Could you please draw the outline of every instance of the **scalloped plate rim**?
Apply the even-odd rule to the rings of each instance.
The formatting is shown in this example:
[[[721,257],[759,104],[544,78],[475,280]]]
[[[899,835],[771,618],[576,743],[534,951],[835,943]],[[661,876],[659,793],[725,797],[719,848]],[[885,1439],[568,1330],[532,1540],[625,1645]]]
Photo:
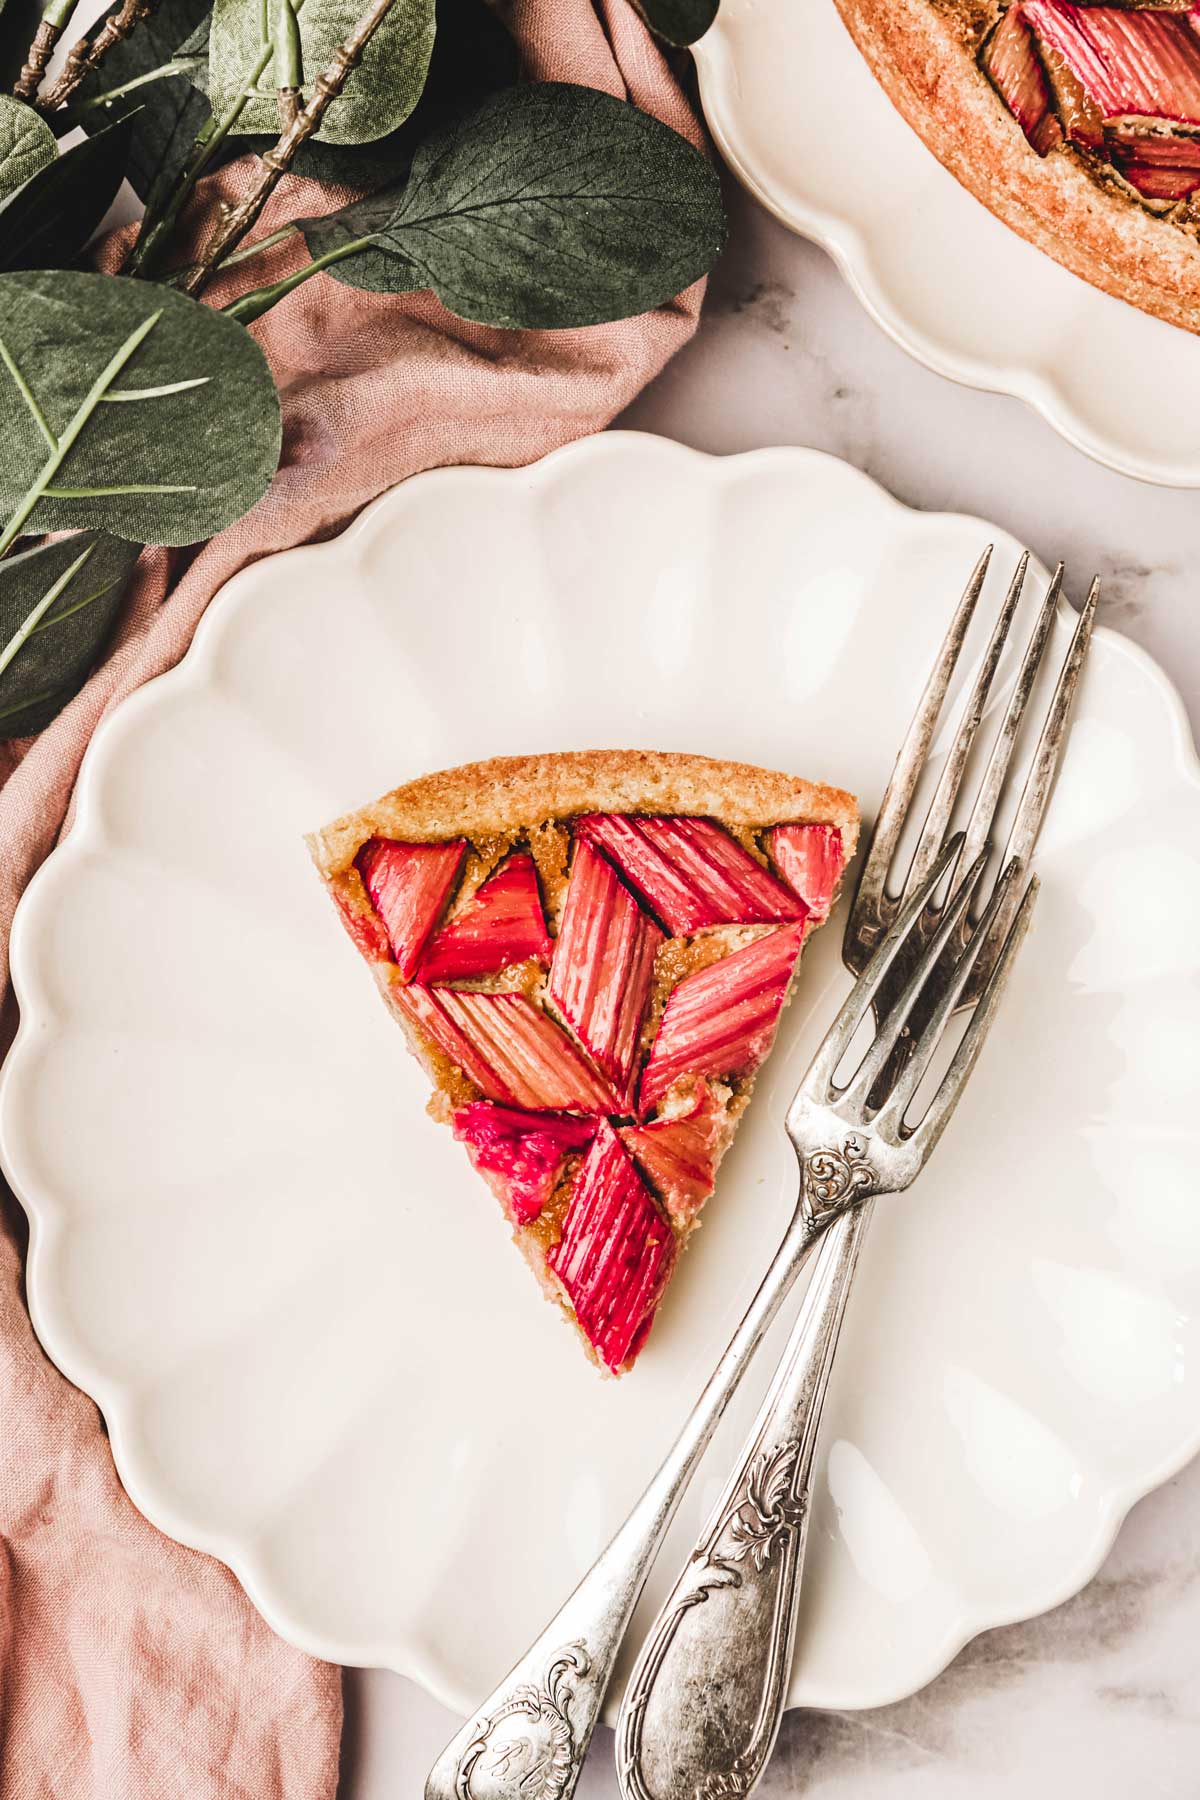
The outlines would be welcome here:
[[[1125,451],[1110,439],[1090,432],[1055,384],[1022,364],[996,362],[947,349],[917,318],[892,301],[879,277],[865,236],[851,220],[791,195],[784,197],[754,167],[739,145],[739,133],[729,95],[733,57],[723,37],[719,12],[712,26],[693,47],[704,117],[722,157],[747,191],[789,230],[814,242],[829,254],[843,279],[872,319],[898,346],[936,374],[970,388],[1015,398],[1029,407],[1072,447],[1111,471],[1154,485],[1185,490],[1200,488],[1200,453],[1189,463],[1175,457],[1158,464]]]
[[[38,1038],[39,984],[32,948],[42,889],[51,874],[103,835],[94,819],[93,798],[109,749],[175,686],[198,686],[226,625],[253,594],[260,563],[234,575],[213,598],[181,663],[146,682],[102,721],[86,751],[77,785],[76,824],[33,878],[16,911],[10,945],[12,978],[21,1024],[0,1072],[0,1161],[30,1224],[26,1290],[35,1331],[46,1353],[65,1376],[94,1400],[106,1421],[118,1475],[134,1504],[155,1527],[177,1542],[214,1556],[231,1569],[259,1613],[281,1637],[317,1658],[350,1666],[387,1668],[411,1679],[447,1708],[464,1716],[475,1703],[410,1643],[404,1655],[393,1644],[340,1643],[332,1633],[313,1632],[291,1609],[281,1586],[263,1580],[253,1544],[247,1546],[190,1517],[141,1470],[127,1442],[128,1426],[120,1386],[71,1342],[70,1330],[58,1313],[44,1266],[60,1221],[53,1207],[21,1189],[11,1173],[6,1121],[21,1077],[25,1049]],[[968,513],[928,513],[905,505],[863,472],[826,452],[791,445],[715,456],[648,433],[618,430],[579,440],[531,464],[512,469],[470,464],[427,471],[379,496],[337,538],[277,553],[266,562],[333,561],[356,553],[361,540],[386,527],[392,514],[416,503],[427,486],[482,479],[491,484],[550,483],[598,458],[621,457],[631,444],[702,466],[713,483],[734,480],[755,464],[832,467],[873,506],[929,525],[962,520],[994,530]],[[1179,1472],[1200,1450],[1200,1419],[1190,1437],[1139,1478],[1111,1484],[1095,1505],[1096,1529],[1081,1545],[1077,1560],[1058,1579],[1004,1608],[965,1606],[926,1663],[890,1688],[878,1687],[851,1702],[841,1693],[823,1700],[818,1686],[807,1704],[857,1710],[894,1704],[928,1684],[980,1632],[1034,1617],[1073,1597],[1097,1573],[1130,1507]],[[1123,635],[1101,626],[1095,639],[1138,669],[1170,716],[1176,778],[1200,792],[1200,761],[1181,696],[1156,660]]]

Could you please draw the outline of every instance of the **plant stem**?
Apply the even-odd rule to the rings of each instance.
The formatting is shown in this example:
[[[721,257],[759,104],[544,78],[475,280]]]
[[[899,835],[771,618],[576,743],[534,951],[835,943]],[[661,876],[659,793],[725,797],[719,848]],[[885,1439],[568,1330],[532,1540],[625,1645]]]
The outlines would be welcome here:
[[[174,58],[156,68],[79,103],[56,116],[55,126],[59,133],[72,127],[87,114],[116,100],[149,83],[179,74],[186,74],[203,66],[207,59],[200,56],[185,56]]]
[[[224,258],[222,262],[222,269],[226,270],[276,246],[290,236],[298,228],[290,222],[274,232],[243,247]]]
[[[45,614],[66,588],[94,551],[96,545],[94,540],[52,585],[34,606],[0,653],[0,675],[6,670],[30,636],[34,633]]]
[[[25,62],[21,70],[13,91],[16,98],[28,101],[34,100],[54,48],[70,20],[79,0],[48,0]]]
[[[192,152],[167,200],[160,208],[154,205],[155,195],[151,194],[141,232],[126,265],[125,272],[130,275],[149,277],[160,262],[180,213],[200,177],[237,122],[250,96],[250,90],[263,72],[272,53],[271,45],[261,46],[258,59],[248,74],[244,87],[221,120],[209,119],[197,138]]]
[[[278,90],[278,108],[281,133],[288,131],[297,119],[302,105],[303,65],[302,47],[297,16],[291,0],[279,0],[279,24],[275,47],[275,65],[274,76]]]
[[[113,45],[126,39],[136,27],[153,13],[158,0],[123,0],[119,10],[110,16],[93,39],[81,39],[70,51],[60,73],[48,92],[38,102],[40,110],[47,111],[58,108],[73,94],[87,76],[96,68]]]
[[[197,262],[180,284],[183,292],[198,295],[224,257],[233,249],[253,226],[283,174],[288,171],[301,145],[317,131],[329,106],[337,99],[372,37],[391,9],[394,0],[374,0],[316,80],[311,100],[263,158],[261,175],[253,190],[219,222]]]
[[[222,309],[226,315],[246,325],[254,321],[299,285],[328,266],[355,254],[368,247],[375,240],[369,235],[336,247],[279,281],[250,291]]]
[[[105,366],[81,402],[62,435],[54,438],[54,448],[17,506],[0,536],[0,558],[4,555],[21,533],[25,524],[97,406],[120,372],[146,336],[153,330],[162,314],[157,310],[134,329]]]

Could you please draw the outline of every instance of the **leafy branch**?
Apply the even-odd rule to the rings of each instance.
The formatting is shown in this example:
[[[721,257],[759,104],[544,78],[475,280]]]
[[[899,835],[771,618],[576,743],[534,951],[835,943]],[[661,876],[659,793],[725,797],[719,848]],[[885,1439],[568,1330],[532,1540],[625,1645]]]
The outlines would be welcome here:
[[[542,83],[505,89],[471,115],[429,136],[415,157],[409,179],[328,215],[296,221],[314,260],[280,281],[245,294],[225,310],[246,325],[318,272],[328,270],[350,285],[382,294],[432,288],[458,316],[506,328],[558,328],[592,324],[645,311],[682,291],[711,265],[725,240],[719,183],[711,165],[677,133],[622,101],[576,84]]]
[[[250,338],[223,316],[169,291],[108,276],[61,272],[0,276],[0,363],[22,407],[0,445],[0,557],[27,531],[99,525],[136,542],[191,543],[239,517],[263,493],[277,465],[280,437],[279,403],[265,358]],[[226,423],[236,416],[239,430],[226,434]],[[56,356],[42,358],[49,342],[56,343]]]
[[[28,57],[19,74],[13,90],[14,97],[21,100],[33,100],[37,94],[40,84],[53,52],[76,8],[77,0],[51,0],[43,14],[30,47]]]
[[[107,18],[94,38],[80,40],[69,53],[57,78],[39,103],[43,111],[49,111],[63,105],[90,74],[96,69],[113,46],[128,38],[138,25],[150,17],[154,9],[155,0],[123,0],[120,8]]]
[[[201,176],[213,162],[238,122],[252,88],[264,71],[273,54],[273,45],[268,41],[262,44],[240,91],[226,112],[219,118],[209,114],[181,168],[163,196],[154,189],[148,197],[142,226],[128,260],[126,272],[132,275],[152,276],[161,268],[180,214]]]
[[[79,687],[94,662],[113,623],[141,546],[90,530],[48,543],[0,563],[0,739],[39,730]]]
[[[316,80],[312,97],[263,158],[260,176],[251,191],[221,219],[192,268],[187,271],[180,283],[181,292],[199,294],[221,261],[252,228],[282,176],[287,172],[304,142],[315,134],[331,104],[338,98],[374,35],[390,11],[394,0],[374,0]]]

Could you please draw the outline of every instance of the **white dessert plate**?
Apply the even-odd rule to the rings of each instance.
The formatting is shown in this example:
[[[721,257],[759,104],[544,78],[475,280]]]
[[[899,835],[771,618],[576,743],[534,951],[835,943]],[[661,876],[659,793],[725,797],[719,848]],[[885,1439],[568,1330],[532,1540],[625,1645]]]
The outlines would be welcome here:
[[[998,541],[989,606],[1013,567],[1017,546],[976,519],[910,512],[840,461],[788,448],[717,460],[638,433],[610,433],[519,471],[458,469],[421,475],[383,499],[338,541],[259,562],[216,599],[185,662],[123,704],[88,752],[74,829],[28,892],[12,940],[22,1024],[0,1095],[3,1162],[33,1224],[28,1289],[38,1334],[62,1369],[100,1403],[129,1493],[162,1530],[225,1559],[282,1635],[328,1659],[400,1669],[461,1712],[491,1688],[556,1608],[635,1499],[743,1310],[795,1201],[796,1170],[781,1127],[788,1100],[848,980],[839,961],[840,914],[818,938],[714,1200],[631,1378],[599,1380],[511,1247],[498,1207],[448,1132],[423,1114],[427,1086],[315,879],[300,833],[420,772],[495,753],[605,745],[700,749],[844,782],[873,810],[950,609],[985,540]],[[919,1188],[880,1208],[831,1391],[792,1701],[845,1708],[883,1704],[925,1683],[972,1633],[1060,1602],[1093,1574],[1126,1508],[1200,1447],[1195,981],[1200,954],[1200,774],[1174,691],[1140,651],[1098,632],[1073,738],[1042,845],[1040,913],[978,1074]],[[716,1492],[770,1371],[762,1361],[700,1474],[649,1594],[656,1601]]]
[[[824,246],[875,320],[910,353],[943,376],[1024,399],[1073,445],[1119,472],[1171,486],[1200,487],[1200,437],[1194,425],[1200,398],[1200,338],[1141,313],[1070,274],[1001,223],[948,173],[893,107],[844,28],[833,0],[723,0],[717,20],[695,48],[704,111],[722,154],[747,188],[788,226]]]

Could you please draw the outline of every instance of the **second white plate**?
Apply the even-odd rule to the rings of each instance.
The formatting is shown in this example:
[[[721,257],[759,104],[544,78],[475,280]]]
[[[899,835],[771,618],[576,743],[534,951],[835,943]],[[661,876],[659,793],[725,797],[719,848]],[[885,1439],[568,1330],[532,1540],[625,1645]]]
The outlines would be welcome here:
[[[700,749],[845,782],[874,808],[951,607],[989,532],[978,520],[909,512],[842,462],[794,449],[716,460],[637,434],[609,434],[519,471],[456,469],[420,476],[379,502],[338,541],[259,562],[217,597],[185,662],[122,705],[89,751],[73,831],[26,896],[11,946],[23,1022],[0,1091],[0,1150],[32,1220],[29,1296],[39,1334],[61,1368],[101,1404],[129,1493],[164,1531],[226,1559],[279,1632],[327,1658],[404,1670],[462,1712],[489,1689],[536,1634],[624,1516],[741,1315],[794,1203],[797,1171],[781,1125],[788,1100],[848,980],[839,961],[840,918],[815,939],[776,1050],[647,1350],[628,1381],[600,1381],[512,1249],[498,1208],[447,1131],[424,1116],[426,1084],[319,888],[300,833],[417,773],[494,753],[604,745]],[[1176,698],[1157,669],[1121,639],[1099,632],[1042,850],[1039,914],[977,1076],[919,1189],[879,1209],[830,1395],[792,1700],[826,1706],[875,1706],[916,1689],[975,1631],[1060,1601],[1093,1573],[1125,1508],[1197,1447],[1200,1211],[1195,1202],[1196,974],[1200,958],[1200,783]],[[650,1590],[653,1604],[712,1502],[768,1376],[768,1349],[692,1490]],[[984,610],[995,604],[1017,552],[1001,537]]]
[[[948,173],[892,106],[849,37],[832,0],[723,0],[716,22],[695,49],[705,114],[722,153],[744,184],[788,226],[824,246],[875,320],[920,361],[944,376],[1024,399],[1073,445],[1116,471],[1166,485],[1200,487],[1200,338],[1150,317],[1086,284],[1009,230]]]

